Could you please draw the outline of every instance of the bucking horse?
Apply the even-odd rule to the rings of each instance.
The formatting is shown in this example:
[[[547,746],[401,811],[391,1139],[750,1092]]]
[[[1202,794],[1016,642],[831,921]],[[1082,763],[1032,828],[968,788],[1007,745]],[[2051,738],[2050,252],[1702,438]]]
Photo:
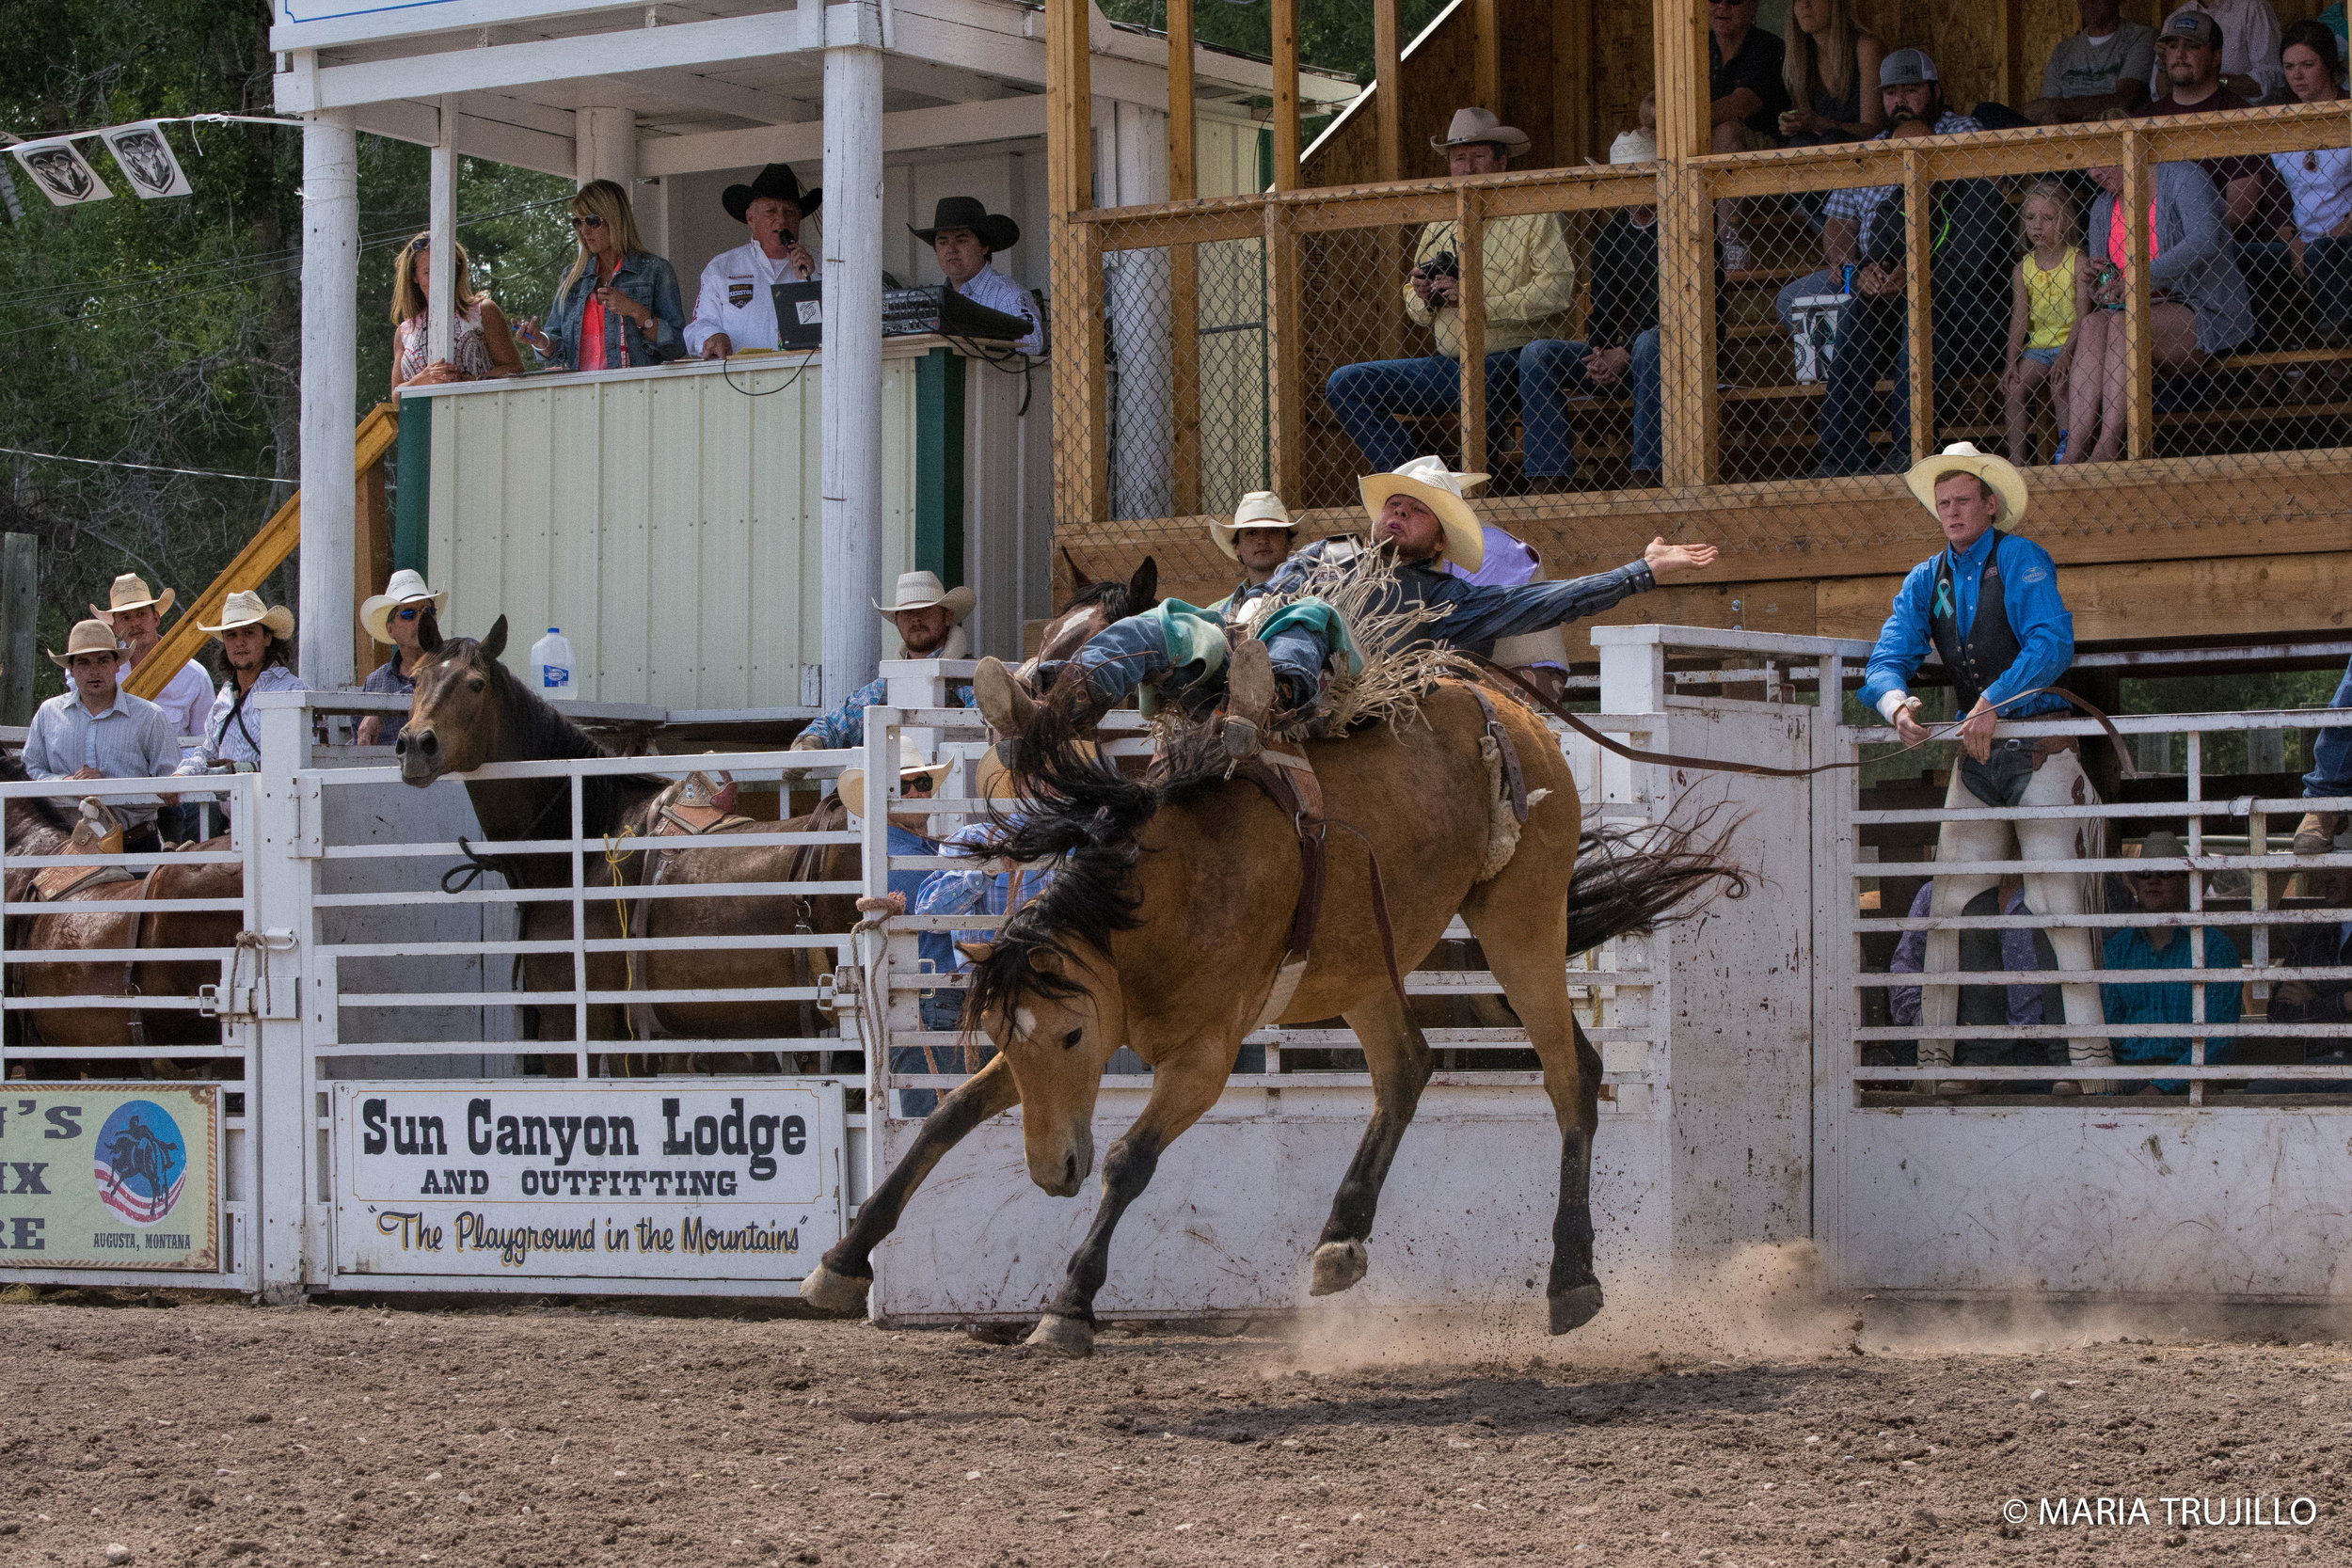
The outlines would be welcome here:
[[[1343,1017],[1362,1045],[1375,1105],[1311,1256],[1311,1293],[1341,1292],[1361,1280],[1381,1185],[1432,1070],[1431,1053],[1406,1007],[1398,974],[1417,967],[1458,912],[1475,937],[1534,1047],[1562,1137],[1548,1299],[1550,1332],[1564,1334],[1590,1320],[1603,1300],[1593,1261],[1590,1173],[1602,1062],[1571,1013],[1565,959],[1613,936],[1646,928],[1713,883],[1744,893],[1739,871],[1695,829],[1586,833],[1571,771],[1549,730],[1520,703],[1449,677],[1420,696],[1417,716],[1303,745],[1321,791],[1323,832],[1296,829],[1296,800],[1234,767],[1208,726],[1181,734],[1146,780],[1126,779],[1077,748],[1065,689],[1040,703],[1011,743],[1037,801],[1003,832],[1000,854],[1013,862],[1059,861],[1055,880],[985,944],[976,943],[963,1027],[986,1033],[999,1053],[944,1100],[802,1289],[803,1299],[834,1312],[863,1309],[875,1246],[897,1226],[914,1191],[949,1148],[983,1121],[1019,1103],[1028,1175],[1046,1193],[1074,1196],[1095,1163],[1091,1126],[1101,1077],[1118,1047],[1132,1048],[1154,1071],[1146,1108],[1105,1154],[1099,1212],[1029,1342],[1078,1356],[1092,1349],[1094,1303],[1119,1218],[1143,1193],[1165,1148],[1218,1100],[1244,1036],[1261,1024]],[[1297,935],[1309,855],[1325,861],[1317,920],[1302,972],[1282,974]]]

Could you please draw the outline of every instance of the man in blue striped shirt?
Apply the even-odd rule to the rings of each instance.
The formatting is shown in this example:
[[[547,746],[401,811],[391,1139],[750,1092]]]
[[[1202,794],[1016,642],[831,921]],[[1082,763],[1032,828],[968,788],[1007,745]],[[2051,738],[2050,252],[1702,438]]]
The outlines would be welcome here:
[[[2012,465],[1963,441],[1912,467],[1908,486],[1939,521],[1947,546],[1906,575],[1867,665],[1862,696],[1912,745],[1929,738],[1907,686],[1931,650],[1937,652],[1963,716],[1946,808],[2063,807],[2096,803],[2098,798],[2081,766],[2079,742],[2069,736],[1994,737],[1996,721],[2066,711],[2066,699],[2045,689],[2063,678],[2074,650],[2071,617],[2057,589],[2053,560],[2038,544],[1994,526],[2020,522],[2028,503],[2024,478]],[[1940,828],[1936,860],[1944,864],[2021,858],[2044,863],[2081,858],[2076,819],[1946,821]],[[2074,873],[2026,872],[2023,879],[2026,905],[2036,916],[2078,915],[2088,910],[2088,878]],[[1924,986],[1918,1061],[1923,1068],[1952,1065],[1953,1041],[1925,1037],[1955,1021],[1959,990],[1948,983]],[[1998,883],[1995,874],[1937,875],[1931,910],[1936,917],[1957,916],[1978,895]],[[2056,926],[2048,932],[2060,970],[2081,972],[2095,968],[2089,932],[2078,927]],[[2097,985],[2079,983],[2061,987],[2068,1024],[2100,1026],[2105,1020]],[[1923,974],[1930,981],[1957,968],[1958,932],[1949,928],[1928,932]],[[2070,1062],[2110,1066],[2114,1058],[2103,1037],[2069,1040]],[[1971,1081],[1920,1081],[1921,1093],[1963,1094],[1977,1087]],[[2080,1092],[2113,1093],[2112,1082],[2085,1082]],[[2069,1081],[2055,1092],[2078,1092]]]
[[[173,724],[157,705],[120,690],[118,681],[120,660],[114,631],[102,620],[78,622],[70,636],[65,657],[50,657],[68,673],[72,689],[43,703],[33,718],[22,756],[28,777],[35,780],[157,777],[173,773],[181,756]],[[163,848],[155,825],[158,799],[115,797],[106,802],[124,826],[124,850],[131,853],[157,853]]]

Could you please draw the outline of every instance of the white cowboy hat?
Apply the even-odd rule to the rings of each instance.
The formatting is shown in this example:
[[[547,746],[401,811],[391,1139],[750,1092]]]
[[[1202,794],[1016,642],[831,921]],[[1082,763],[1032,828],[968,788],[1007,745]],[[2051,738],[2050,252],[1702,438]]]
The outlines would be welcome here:
[[[48,657],[60,668],[69,667],[70,661],[75,656],[91,653],[105,653],[120,658],[121,653],[117,637],[108,623],[102,619],[87,619],[75,624],[71,629],[67,650],[63,657],[49,650]]]
[[[974,768],[973,797],[999,801],[1013,801],[1028,799],[1026,791],[1023,786],[1025,782],[1001,760],[998,748],[992,746],[979,758]],[[1080,739],[1071,742],[1076,755],[1092,760],[1100,755],[1094,742]]]
[[[1911,467],[1906,480],[1913,494],[1931,514],[1936,513],[1934,488],[1940,481],[1957,472],[1975,475],[1993,486],[2001,500],[1997,522],[2012,531],[2026,514],[2028,499],[2026,483],[2020,471],[2003,457],[1980,451],[1972,442],[1956,442]]]
[[[363,626],[376,643],[389,645],[394,641],[389,631],[389,617],[394,610],[410,603],[430,602],[437,617],[446,609],[447,590],[437,594],[429,588],[421,575],[412,569],[403,568],[392,573],[384,593],[365,599],[358,610]]]
[[[1609,154],[1609,164],[1613,166],[1653,163],[1659,160],[1654,133],[1639,127],[1620,133],[1613,141]]]
[[[110,606],[103,610],[94,605],[88,607],[92,617],[110,625],[112,613],[154,606],[159,620],[169,611],[176,598],[176,590],[167,588],[159,595],[152,594],[145,580],[135,574],[124,573],[114,578],[110,587]]]
[[[1488,476],[1482,473],[1453,473],[1438,456],[1418,457],[1391,473],[1363,476],[1359,483],[1364,507],[1376,528],[1384,502],[1393,495],[1406,495],[1422,501],[1437,515],[1444,533],[1443,554],[1448,562],[1469,573],[1477,570],[1484,559],[1484,529],[1464,496],[1484,483]]]
[[[977,602],[977,595],[970,587],[945,588],[937,575],[928,570],[903,573],[898,578],[892,605],[874,602],[874,608],[887,619],[902,611],[942,606],[948,610],[950,626],[958,625],[971,612]]]
[[[1249,492],[1242,498],[1231,521],[1212,520],[1209,526],[1215,543],[1230,559],[1238,560],[1233,535],[1246,528],[1277,528],[1295,531],[1295,526],[1279,496],[1269,491]]]
[[[934,791],[952,767],[952,763],[929,764],[913,744],[902,738],[900,752],[900,780],[927,775]],[[866,770],[860,767],[846,768],[840,773],[836,784],[838,795],[850,811],[862,817],[866,816]]]
[[[1502,124],[1495,114],[1482,107],[1471,106],[1455,110],[1445,135],[1430,138],[1432,149],[1442,151],[1456,146],[1484,143],[1496,144],[1509,156],[1524,154],[1532,145],[1531,138],[1518,129]]]
[[[238,591],[229,594],[222,607],[220,625],[205,625],[199,622],[200,629],[216,636],[226,631],[259,624],[279,639],[290,639],[294,632],[295,619],[293,611],[283,606],[265,606],[256,591]]]

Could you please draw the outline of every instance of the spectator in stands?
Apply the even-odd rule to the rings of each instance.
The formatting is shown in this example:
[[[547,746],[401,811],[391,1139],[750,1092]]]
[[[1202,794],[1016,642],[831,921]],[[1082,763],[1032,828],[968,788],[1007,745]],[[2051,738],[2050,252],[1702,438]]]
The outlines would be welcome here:
[[[2021,466],[2031,463],[2029,416],[2032,394],[2046,386],[2059,425],[2058,451],[2064,451],[2066,348],[2072,338],[2080,293],[2087,292],[2088,269],[2079,243],[2075,205],[2064,186],[2055,181],[2041,181],[2027,191],[2019,211],[2026,246],[2013,273],[2011,316],[2007,367],[2002,377],[2010,460]]]
[[[2150,101],[2150,82],[2154,67],[2154,33],[2145,24],[2120,19],[2120,0],[2075,0],[2083,31],[2060,41],[2053,50],[2043,72],[2042,97],[2024,105],[2025,118],[2041,124],[2074,123],[2094,119],[2110,107],[2135,113]]]
[[[1813,477],[1832,477],[1873,470],[1902,472],[1911,467],[1910,354],[1906,259],[1907,234],[1900,186],[1880,188],[1875,208],[1856,215],[1852,191],[1835,192],[1825,212],[1836,221],[1855,221],[1858,242],[1852,296],[1841,311],[1820,420],[1820,456]],[[1980,180],[1944,180],[1933,184],[1930,286],[1932,302],[1931,373],[1940,378],[1991,372],[2000,363],[2000,301],[2007,281],[2009,214],[1995,183]],[[1905,48],[1887,56],[1881,72],[1891,136],[1917,136],[1976,127],[1974,119],[1942,113],[1935,64],[1924,52]],[[1883,462],[1875,458],[1869,441],[1883,405],[1890,448]],[[1875,385],[1882,376],[1891,379],[1893,390],[1883,406]]]
[[[119,575],[110,585],[108,610],[88,606],[92,616],[110,625],[122,647],[124,673],[135,672],[160,643],[160,622],[172,607],[177,592],[167,588],[158,597],[135,573]],[[155,701],[170,723],[174,736],[191,743],[183,749],[183,758],[193,752],[193,738],[200,734],[213,699],[213,688],[204,666],[194,657],[183,661]],[[167,800],[157,816],[156,830],[165,843],[180,843],[202,837],[200,808]]]
[[[2352,968],[2352,918],[2334,921],[2272,927],[2271,957],[2275,965],[2289,968]],[[2341,1027],[2352,1022],[2352,981],[2337,980],[2294,980],[2278,983],[2272,989],[2267,1016],[2271,1022],[2326,1023]],[[2308,890],[2323,905],[2340,913],[2352,914],[2352,867],[2335,865],[2304,874]]]
[[[787,164],[775,163],[765,166],[749,184],[731,184],[723,191],[720,203],[732,219],[747,227],[748,242],[714,256],[701,273],[694,314],[682,332],[686,352],[707,359],[722,359],[737,352],[778,348],[780,341],[771,290],[779,282],[806,282],[818,277],[818,261],[800,240],[803,223],[820,206],[821,189],[802,193],[797,176]]]
[[[1822,214],[1823,268],[1794,279],[1780,290],[1774,306],[1784,330],[1791,330],[1793,304],[1798,298],[1844,293],[1843,268],[1858,262],[1875,237],[1875,217],[1889,197],[1900,194],[1899,184],[1835,190],[1829,196]],[[1897,121],[1924,121],[1934,135],[1954,135],[1986,128],[1972,116],[1956,113],[1946,106],[1933,60],[1922,51],[1904,48],[1889,55],[1880,67],[1880,96],[1888,125],[1870,140],[1894,135]],[[1904,135],[1925,134],[1915,127]]]
[[[1777,117],[1783,145],[1814,145],[1868,139],[1884,127],[1884,110],[1880,97],[1869,88],[1888,50],[1879,38],[1856,26],[1850,0],[1793,0],[1790,13],[1793,25],[1786,45],[1783,82],[1791,105]]]
[[[392,645],[393,656],[362,680],[362,691],[397,696],[411,696],[414,690],[413,672],[423,656],[421,637],[426,625],[437,626],[438,613],[446,607],[447,591],[435,594],[419,573],[405,567],[392,573],[385,592],[362,601],[358,618],[375,643]],[[382,716],[372,714],[360,720],[355,737],[358,744],[372,745],[377,742],[384,728]]]
[[[2042,953],[2049,945],[2047,936],[2031,927],[2021,926],[1994,930],[1963,930],[1958,933],[1958,969],[1963,973],[1992,971],[2030,972],[2051,967]],[[2004,987],[1974,986],[1962,988],[1956,1021],[1961,1025],[2037,1026],[2044,1021],[2044,986],[2027,983]],[[2036,1040],[1956,1040],[1956,1065],[2038,1065],[2049,1059],[2044,1041]],[[1964,915],[2030,915],[2024,897],[2022,876],[2002,876],[1996,888],[1975,897],[1960,911]],[[1924,972],[1927,930],[1905,930],[1887,967],[1890,974],[1916,974]],[[1921,1015],[1922,990],[1917,986],[1888,988],[1889,1022],[1896,1026],[1917,1025]],[[1921,885],[1909,909],[1909,918],[1921,919],[1931,914],[1934,887],[1932,879]],[[1947,1095],[1977,1093],[1986,1085],[1974,1080],[1940,1080],[1937,1092]],[[1994,1085],[2014,1093],[2021,1085]]]
[[[1780,114],[1791,106],[1789,89],[1785,79],[1786,51],[1781,37],[1755,25],[1759,0],[1708,0],[1711,150],[1728,152],[1778,146]],[[1737,272],[1748,271],[1752,261],[1740,226],[1740,201],[1736,198],[1716,202],[1716,225],[1727,269]]]
[[[2336,147],[2271,154],[2270,164],[2291,197],[2292,230],[2283,246],[2312,302],[2311,323],[2327,341],[2341,344],[2347,337],[2347,317],[2352,315],[2352,150]],[[2306,21],[2288,28],[2280,60],[2289,88],[2297,103],[2334,102],[2344,96],[2336,34],[2321,24]]]
[[[2155,369],[2176,372],[2200,369],[2246,341],[2255,328],[2248,293],[2228,236],[2221,198],[2203,170],[2192,163],[2156,165],[2149,220],[2150,349]],[[2114,461],[2119,456],[2125,433],[2129,371],[2122,308],[2128,281],[2126,226],[2116,216],[2124,171],[2110,165],[2090,171],[2104,192],[2093,208],[2089,246],[2094,275],[2078,319],[2069,372],[2066,463]]]
[[[428,319],[431,234],[427,231],[417,234],[404,249],[395,277],[390,312],[395,337],[390,383],[394,395],[404,386],[425,386],[499,378],[520,372],[521,360],[502,312],[493,301],[474,290],[469,277],[469,261],[463,245],[453,242],[456,278],[451,358],[428,362],[430,337]]]
[[[70,689],[45,701],[35,713],[21,753],[27,777],[36,781],[158,777],[171,775],[179,766],[180,749],[169,720],[159,706],[120,689],[117,680],[122,666],[114,630],[103,620],[90,618],[72,626],[65,657],[49,656],[68,674]],[[155,825],[159,800],[149,797],[111,797],[105,802],[123,825],[125,853],[161,853],[164,846]]]
[[[1635,487],[1656,486],[1662,463],[1660,369],[1661,346],[1657,210],[1650,204],[1615,211],[1595,234],[1590,259],[1592,307],[1585,324],[1582,368],[1585,384],[1601,392],[1629,389],[1632,398],[1631,482]],[[1610,150],[1612,166],[1654,163],[1657,153],[1653,134],[1639,129],[1619,135]]]
[[[2233,104],[2207,104],[2195,112],[2207,112],[2223,107],[2240,107],[2280,97],[2284,91],[2283,75],[2278,64],[2281,31],[2272,0],[2193,0],[2171,13],[2158,32],[2159,40],[2174,35],[2174,26],[2184,15],[2203,14],[2215,24],[2216,71],[2221,87],[2240,102]],[[2171,73],[2161,51],[2150,80],[2150,91],[2160,99],[2179,78]]]
[[[930,245],[948,287],[980,306],[1030,322],[1030,330],[1012,344],[1017,353],[1034,355],[1043,350],[1036,301],[1029,292],[993,267],[993,257],[1018,243],[1021,231],[1012,217],[988,213],[983,202],[972,197],[946,197],[936,202],[932,227],[910,230],[911,233]]]
[[[220,685],[197,748],[180,763],[179,774],[196,774],[215,769],[254,771],[260,760],[260,726],[246,709],[250,697],[261,692],[306,689],[306,685],[292,669],[295,618],[284,606],[265,606],[257,591],[230,593],[222,609],[220,624],[202,627],[219,640],[229,673]]]
[[[683,355],[685,319],[675,275],[668,261],[644,248],[626,189],[614,182],[599,179],[581,187],[571,199],[571,224],[580,248],[554,294],[544,332],[526,319],[516,335],[543,357],[560,361],[566,370],[587,372],[647,365]]]
[[[2182,1025],[2193,1022],[2190,983],[2110,983],[2101,986],[2105,1017],[2110,1024]],[[2160,924],[2117,930],[2106,942],[2101,967],[2111,970],[2170,970],[2195,967],[2188,927]],[[2153,915],[2178,914],[2189,908],[2189,874],[2172,867],[2127,872],[2124,879],[2140,911]],[[2116,1039],[2112,1045],[2122,1062],[2185,1063],[2191,1059],[2191,1040],[2184,1034]],[[2242,1016],[2239,983],[2211,981],[2204,986],[2204,1022],[2224,1027],[2237,1023]],[[2203,969],[2237,969],[2240,958],[2226,930],[2203,927]],[[2167,829],[2149,833],[2141,847],[2142,860],[2180,859],[2186,851],[2178,837]],[[2185,1080],[2157,1080],[2138,1091],[2143,1095],[2182,1092]],[[2229,1038],[2206,1038],[2205,1061],[2218,1062],[2228,1057]]]
[[[2170,88],[2141,112],[2149,118],[2233,110],[2250,106],[2251,96],[2240,96],[2224,83],[2222,71],[2224,30],[2215,17],[2193,5],[2174,13],[2159,33],[2159,72]],[[2272,175],[2265,159],[2256,154],[2203,161],[2201,166],[2223,193],[2228,229],[2233,232],[2247,226],[2256,214]],[[2268,16],[2267,0],[2249,0]],[[2270,24],[2269,38],[2277,39],[2275,17]],[[2276,58],[2275,42],[2265,59]]]
[[[1572,479],[1575,457],[1561,398],[1568,388],[1585,388],[1581,348],[1561,340],[1576,300],[1575,263],[1555,214],[1496,216],[1486,224],[1483,236],[1486,424],[1488,451],[1504,451],[1510,416],[1519,416],[1524,472],[1531,491],[1565,490]],[[1453,221],[1427,224],[1419,237],[1403,300],[1409,319],[1433,330],[1435,356],[1345,365],[1333,372],[1326,385],[1328,404],[1373,470],[1390,471],[1414,459],[1425,444],[1422,433],[1402,420],[1458,411],[1460,391],[1459,243]],[[1457,179],[1501,172],[1532,144],[1526,135],[1475,107],[1457,110],[1445,135],[1431,139]]]
[[[2313,729],[2311,733],[2312,769],[2303,777],[2303,798],[2310,800],[2352,797],[2352,724]],[[2293,846],[2296,855],[2327,854],[2334,838],[2344,830],[2347,813],[2317,810],[2306,814],[2298,824]],[[2344,677],[2330,702],[2330,710],[2352,710],[2352,664],[2348,664]]]
[[[900,659],[960,659],[971,657],[968,634],[961,624],[977,606],[977,594],[968,587],[946,588],[935,573],[926,570],[901,574],[896,584],[893,606],[873,606],[897,630],[901,640]],[[794,740],[792,750],[818,750],[854,747],[864,742],[864,709],[886,700],[887,679],[879,674],[831,711],[809,724]],[[972,705],[971,687],[967,680],[950,683],[950,696],[960,705]]]

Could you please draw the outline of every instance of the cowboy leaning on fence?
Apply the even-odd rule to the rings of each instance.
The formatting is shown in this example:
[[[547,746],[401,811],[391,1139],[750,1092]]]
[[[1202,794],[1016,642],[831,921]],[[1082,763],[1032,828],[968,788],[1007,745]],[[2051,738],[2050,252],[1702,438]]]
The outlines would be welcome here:
[[[891,607],[876,603],[874,608],[898,630],[902,644],[898,657],[905,659],[956,659],[968,657],[968,636],[961,625],[976,607],[977,596],[969,587],[945,588],[935,573],[919,571],[900,575]],[[850,748],[863,744],[865,709],[887,702],[887,680],[879,675],[795,736],[791,750],[825,750]],[[973,701],[969,685],[960,681],[949,683],[949,700],[957,705],[970,706]]]

